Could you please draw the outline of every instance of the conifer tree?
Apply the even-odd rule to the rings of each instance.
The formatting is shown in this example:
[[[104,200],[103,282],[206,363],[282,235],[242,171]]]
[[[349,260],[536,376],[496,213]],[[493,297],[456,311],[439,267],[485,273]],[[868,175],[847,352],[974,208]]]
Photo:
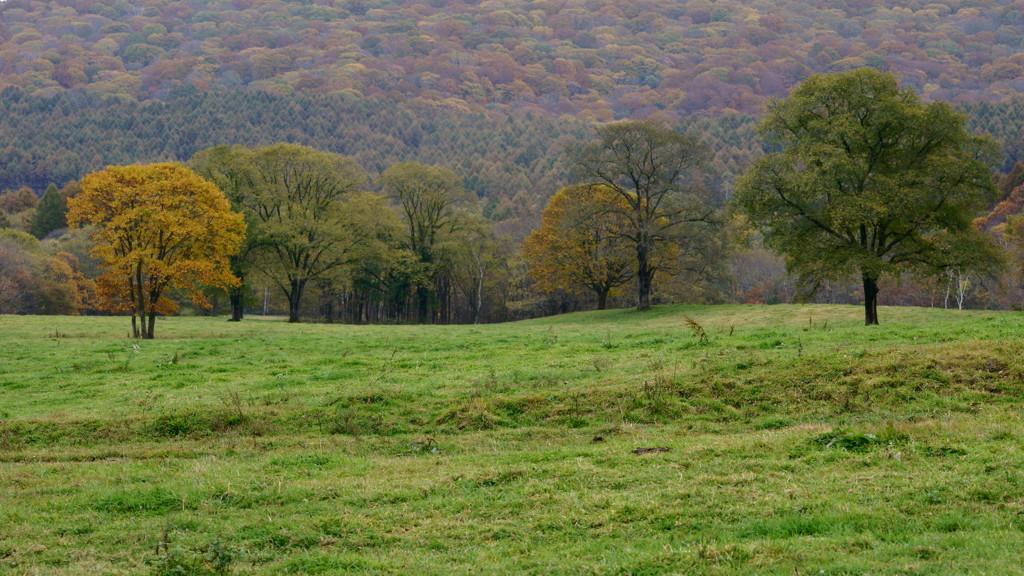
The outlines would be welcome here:
[[[50,232],[67,227],[66,218],[67,208],[57,187],[51,183],[47,188],[39,202],[31,226],[31,233],[36,237],[43,240]]]

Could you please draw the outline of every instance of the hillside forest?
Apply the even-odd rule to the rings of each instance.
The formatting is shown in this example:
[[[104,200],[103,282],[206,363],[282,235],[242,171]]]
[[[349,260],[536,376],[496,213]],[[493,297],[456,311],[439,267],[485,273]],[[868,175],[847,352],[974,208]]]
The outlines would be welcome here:
[[[57,1],[6,0],[0,4],[0,283],[0,313],[95,313],[95,279],[101,274],[88,229],[67,229],[64,215],[84,176],[109,166],[176,161],[198,170],[210,150],[264,150],[285,143],[352,159],[360,182],[345,226],[367,225],[371,239],[329,276],[310,283],[301,311],[302,318],[354,322],[485,322],[507,320],[597,306],[601,298],[590,290],[539,280],[521,248],[556,193],[580,181],[568,152],[594,138],[597,127],[616,120],[648,118],[696,138],[707,152],[698,183],[722,224],[702,250],[699,265],[682,260],[655,283],[654,302],[787,302],[805,298],[828,302],[856,302],[861,296],[855,278],[809,286],[786,272],[783,260],[763,247],[760,236],[729,204],[738,178],[770,148],[756,130],[767,103],[781,99],[810,75],[869,68],[891,73],[925,102],[949,101],[965,114],[968,131],[991,135],[1001,148],[991,164],[998,192],[971,218],[1005,250],[1007,266],[995,274],[948,268],[926,278],[893,278],[881,287],[882,304],[1009,308],[1022,306],[1019,218],[1024,202],[1024,51],[1024,16],[1018,6],[992,0],[930,3],[853,0],[845,2],[489,1],[484,3],[339,0]],[[408,214],[387,187],[387,175],[410,165],[451,175],[451,221],[438,228],[431,254],[415,253]],[[249,270],[243,293],[209,290],[210,309],[190,307],[183,294],[169,294],[197,313],[226,313],[240,297],[247,313],[289,313],[289,298],[275,282],[271,265]],[[607,294],[609,306],[631,305],[635,279],[625,278]]]

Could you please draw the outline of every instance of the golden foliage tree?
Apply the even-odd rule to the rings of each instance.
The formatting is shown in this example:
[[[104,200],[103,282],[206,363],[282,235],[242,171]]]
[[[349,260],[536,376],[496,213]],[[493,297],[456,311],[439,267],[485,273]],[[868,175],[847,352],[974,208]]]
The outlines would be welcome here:
[[[80,195],[69,200],[68,224],[73,227],[88,224],[95,225],[93,255],[102,260],[103,273],[97,280],[97,305],[103,310],[131,313],[133,337],[153,339],[156,315],[174,313],[178,306],[164,294],[170,288],[181,289],[196,305],[208,307],[209,303],[201,291],[202,286],[228,287],[238,282],[228,266],[228,257],[238,251],[244,236],[245,224],[242,216],[231,211],[229,202],[218,188],[179,163],[109,167],[82,179]]]
[[[65,252],[58,252],[53,256],[42,258],[34,275],[34,286],[36,305],[35,313],[46,314],[56,314],[77,315],[91,307],[94,282],[86,278],[82,272],[80,263],[75,255]]]
[[[542,215],[541,226],[527,237],[523,246],[523,253],[530,266],[529,275],[535,280],[537,289],[543,292],[566,292],[578,294],[590,291],[597,297],[598,309],[605,309],[608,297],[615,288],[627,282],[633,277],[631,265],[635,258],[635,253],[628,241],[623,239],[622,233],[629,225],[622,213],[627,202],[614,191],[604,185],[589,186],[572,186],[561,189],[550,200]]]

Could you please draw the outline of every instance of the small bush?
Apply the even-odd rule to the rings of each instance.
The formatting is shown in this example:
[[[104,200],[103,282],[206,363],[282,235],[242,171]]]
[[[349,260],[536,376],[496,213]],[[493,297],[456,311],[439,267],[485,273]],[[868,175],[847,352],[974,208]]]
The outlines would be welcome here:
[[[790,419],[776,415],[767,415],[755,419],[752,423],[755,429],[760,430],[767,430],[784,428],[792,425],[793,423]]]
[[[462,405],[448,411],[437,418],[436,424],[453,426],[458,430],[474,430],[478,431],[491,429],[509,424],[506,420],[495,413],[489,404],[480,397],[470,399]]]
[[[143,426],[143,431],[147,434],[156,438],[172,438],[186,436],[201,436],[216,432],[222,432],[239,427],[245,424],[256,430],[260,428],[259,423],[254,421],[238,409],[230,408],[212,410],[208,412],[192,411],[179,411],[169,412],[157,415],[148,420]]]

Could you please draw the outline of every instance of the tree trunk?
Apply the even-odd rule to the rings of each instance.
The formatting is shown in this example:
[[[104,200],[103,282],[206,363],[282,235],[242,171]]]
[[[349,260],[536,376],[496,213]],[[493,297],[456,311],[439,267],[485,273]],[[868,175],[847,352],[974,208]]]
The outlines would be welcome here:
[[[606,290],[599,290],[597,293],[598,300],[597,305],[597,310],[605,310],[607,305],[607,299],[609,290],[605,289]]]
[[[424,286],[419,286],[416,291],[416,296],[418,312],[418,322],[421,324],[428,324],[429,316],[430,290]]]
[[[132,339],[140,339],[140,333],[138,327],[137,319],[137,315],[133,310],[131,319],[132,327]]]
[[[948,310],[948,302],[950,297],[952,285],[952,277],[947,270],[947,275],[948,277],[946,290],[944,299],[943,300],[943,308]]]
[[[143,286],[142,264],[137,262],[133,279],[130,283],[130,287],[133,310],[132,314],[133,338],[140,339],[145,337],[145,327],[146,309],[145,294]],[[141,328],[136,326],[135,318],[136,314],[139,318],[139,324]]]
[[[151,312],[148,314],[147,325],[144,329],[143,339],[154,339],[155,335],[155,324],[156,312]]]
[[[878,325],[877,299],[879,290],[877,283],[877,278],[873,277],[867,273],[862,273],[862,277],[864,292],[865,314],[865,325]]]
[[[648,247],[642,243],[637,246],[637,255],[638,259],[637,266],[638,295],[637,306],[637,310],[642,311],[650,309],[651,305],[650,300],[654,272],[650,264],[648,251]]]
[[[446,273],[439,276],[435,281],[435,289],[436,299],[435,306],[436,310],[433,315],[432,323],[451,324],[455,322],[455,304],[454,306],[455,293],[450,276]]]
[[[289,303],[289,323],[295,323],[300,322],[300,313],[302,292],[303,292],[305,281],[303,280],[295,279],[291,281],[291,289],[288,295]]]
[[[483,289],[484,287],[485,272],[481,265],[480,270],[477,278],[477,282],[475,294],[475,298],[473,304],[473,314],[472,323],[477,325],[480,321],[480,315],[482,308]]]
[[[231,309],[231,317],[229,321],[234,322],[240,322],[243,318],[243,289],[239,287],[237,288],[232,288],[229,292],[229,297]]]

